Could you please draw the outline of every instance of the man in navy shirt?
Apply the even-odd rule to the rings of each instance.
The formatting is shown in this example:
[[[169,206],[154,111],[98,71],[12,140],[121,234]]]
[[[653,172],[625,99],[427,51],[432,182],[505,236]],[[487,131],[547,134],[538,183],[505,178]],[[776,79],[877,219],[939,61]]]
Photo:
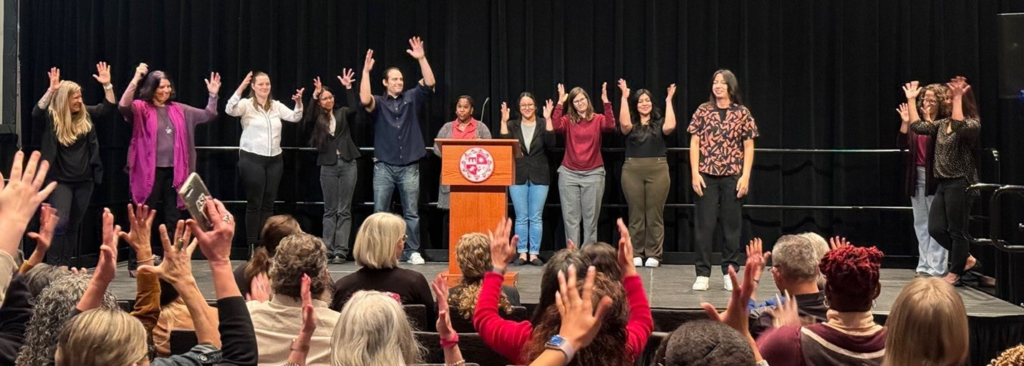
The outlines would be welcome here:
[[[410,48],[406,52],[418,61],[424,79],[413,88],[404,91],[404,79],[401,71],[394,67],[386,69],[383,84],[386,88],[385,95],[372,95],[369,73],[374,64],[373,49],[367,51],[360,86],[360,101],[374,121],[374,170],[373,183],[375,212],[386,211],[391,202],[394,189],[398,188],[403,208],[403,217],[407,225],[406,238],[401,260],[414,264],[423,264],[424,260],[418,251],[420,238],[418,209],[419,187],[419,169],[418,162],[425,154],[425,146],[417,113],[432,93],[435,79],[424,52],[423,43],[418,36],[409,40]]]

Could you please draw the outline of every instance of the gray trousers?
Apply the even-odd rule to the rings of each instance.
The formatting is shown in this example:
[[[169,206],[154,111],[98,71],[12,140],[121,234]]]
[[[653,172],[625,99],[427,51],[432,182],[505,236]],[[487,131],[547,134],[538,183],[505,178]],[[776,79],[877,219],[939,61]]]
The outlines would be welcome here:
[[[576,171],[568,169],[563,166],[558,169],[559,177],[558,185],[566,238],[576,244],[577,248],[589,243],[597,242],[597,228],[605,185],[605,169],[601,167],[587,171]],[[580,233],[581,223],[584,235],[580,242]]]
[[[335,165],[321,165],[320,180],[324,198],[323,239],[328,251],[328,258],[337,257],[346,258],[348,254],[352,225],[351,211],[353,195],[355,189],[358,172],[356,160],[346,161],[338,159]]]

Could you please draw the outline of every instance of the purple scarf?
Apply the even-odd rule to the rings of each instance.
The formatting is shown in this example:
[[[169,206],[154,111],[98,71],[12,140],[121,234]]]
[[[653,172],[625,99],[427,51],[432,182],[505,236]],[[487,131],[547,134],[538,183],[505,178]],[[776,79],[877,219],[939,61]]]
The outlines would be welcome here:
[[[132,103],[134,125],[132,137],[128,151],[127,167],[132,198],[137,205],[145,203],[152,191],[155,177],[158,124],[156,108],[152,103],[135,99]],[[168,115],[176,133],[174,137],[174,175],[172,185],[175,190],[179,189],[192,171],[191,161],[194,150],[191,145],[189,136],[192,132],[187,127],[184,113],[177,103],[171,102],[167,104]],[[180,210],[186,207],[179,197],[177,204]]]

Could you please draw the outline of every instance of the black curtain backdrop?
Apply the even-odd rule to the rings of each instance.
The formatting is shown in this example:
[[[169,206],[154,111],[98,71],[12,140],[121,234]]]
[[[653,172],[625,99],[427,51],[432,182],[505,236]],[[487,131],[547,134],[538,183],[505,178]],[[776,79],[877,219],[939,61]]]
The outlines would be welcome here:
[[[670,147],[687,147],[686,123],[697,106],[708,99],[711,76],[716,69],[729,68],[739,76],[741,92],[760,129],[757,148],[842,149],[894,149],[899,121],[894,109],[903,99],[899,87],[904,81],[942,82],[957,74],[967,76],[981,103],[983,147],[1001,150],[1001,172],[987,153],[978,153],[985,182],[1024,183],[1024,171],[1017,161],[1024,150],[1014,139],[1022,135],[1019,100],[997,100],[996,13],[1024,11],[1024,1],[896,1],[772,0],[768,1],[580,0],[453,0],[447,1],[219,0],[215,1],[23,0],[21,4],[21,79],[23,143],[29,150],[38,148],[41,127],[27,113],[47,86],[46,69],[59,66],[65,79],[81,82],[88,104],[102,98],[102,88],[90,77],[98,60],[112,64],[115,89],[119,98],[139,61],[173,76],[179,102],[201,107],[207,98],[203,79],[213,70],[223,75],[219,119],[196,129],[197,146],[237,147],[241,130],[237,119],[222,114],[224,104],[249,69],[269,72],[277,98],[284,99],[303,86],[309,98],[316,75],[336,90],[341,68],[354,68],[359,76],[367,47],[374,49],[378,67],[371,72],[374,93],[382,93],[382,70],[398,65],[410,82],[422,77],[415,61],[405,53],[410,36],[422,36],[437,80],[437,91],[423,112],[423,137],[429,144],[443,123],[453,119],[455,98],[465,93],[477,99],[476,112],[497,133],[501,101],[514,105],[520,92],[531,91],[541,100],[556,97],[556,83],[584,87],[597,102],[602,83],[608,82],[609,96],[618,112],[620,96],[614,82],[621,77],[634,89],[653,89],[660,109],[667,85],[680,85],[674,103],[680,126],[668,139]],[[902,191],[902,159],[898,153],[798,153],[758,152],[747,205],[910,206]],[[895,265],[916,263],[916,246],[910,211],[746,208],[743,240],[757,235],[770,243],[782,234],[808,231],[845,236],[859,245],[878,245]],[[110,205],[122,218],[128,198],[127,176],[123,171],[131,127],[116,115],[96,122],[106,169],[105,183],[97,187],[85,233],[88,253],[96,252],[100,209]],[[314,152],[286,150],[286,167],[276,211],[295,215],[308,233],[320,234],[321,196]],[[613,220],[627,213],[620,187],[622,137],[614,133],[604,136],[607,183],[599,237],[610,242],[617,239]],[[197,169],[216,196],[224,200],[243,200],[235,150],[200,150]],[[423,240],[425,248],[441,248],[441,221],[430,203],[436,201],[440,161],[430,153],[422,162],[421,189]],[[693,247],[691,207],[668,207],[666,248],[668,261],[688,261]],[[693,203],[686,151],[670,151],[671,204]],[[355,199],[356,226],[372,211],[371,152],[364,152]],[[545,214],[544,251],[564,247],[557,189],[552,188]],[[285,124],[283,147],[307,147],[308,133],[298,125]],[[372,147],[372,127],[358,126],[354,135],[360,147]],[[550,154],[552,171],[561,162],[561,151]],[[241,217],[244,204],[232,204],[229,208]]]

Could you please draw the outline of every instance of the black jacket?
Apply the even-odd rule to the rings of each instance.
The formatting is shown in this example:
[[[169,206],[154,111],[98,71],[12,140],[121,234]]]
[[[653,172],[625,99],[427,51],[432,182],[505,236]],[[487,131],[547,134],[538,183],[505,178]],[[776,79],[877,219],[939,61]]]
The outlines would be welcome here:
[[[536,128],[533,135],[529,137],[532,141],[529,152],[526,147],[520,120],[510,120],[507,126],[508,134],[500,134],[501,138],[509,139],[514,138],[519,140],[523,155],[515,160],[515,185],[523,185],[528,180],[538,185],[551,185],[550,170],[546,151],[555,146],[555,135],[553,131],[546,131],[546,120],[539,116],[536,121]]]
[[[334,165],[339,157],[347,162],[359,157],[360,153],[352,138],[352,125],[356,120],[360,107],[353,89],[346,89],[345,93],[347,101],[347,106],[334,109],[333,113],[336,121],[335,133],[332,137],[327,130],[329,126],[318,126],[318,116],[323,112],[317,99],[311,97],[303,119],[303,124],[312,134],[319,128],[323,128],[328,135],[327,146],[323,149],[318,146],[311,146],[318,149],[317,166]]]

